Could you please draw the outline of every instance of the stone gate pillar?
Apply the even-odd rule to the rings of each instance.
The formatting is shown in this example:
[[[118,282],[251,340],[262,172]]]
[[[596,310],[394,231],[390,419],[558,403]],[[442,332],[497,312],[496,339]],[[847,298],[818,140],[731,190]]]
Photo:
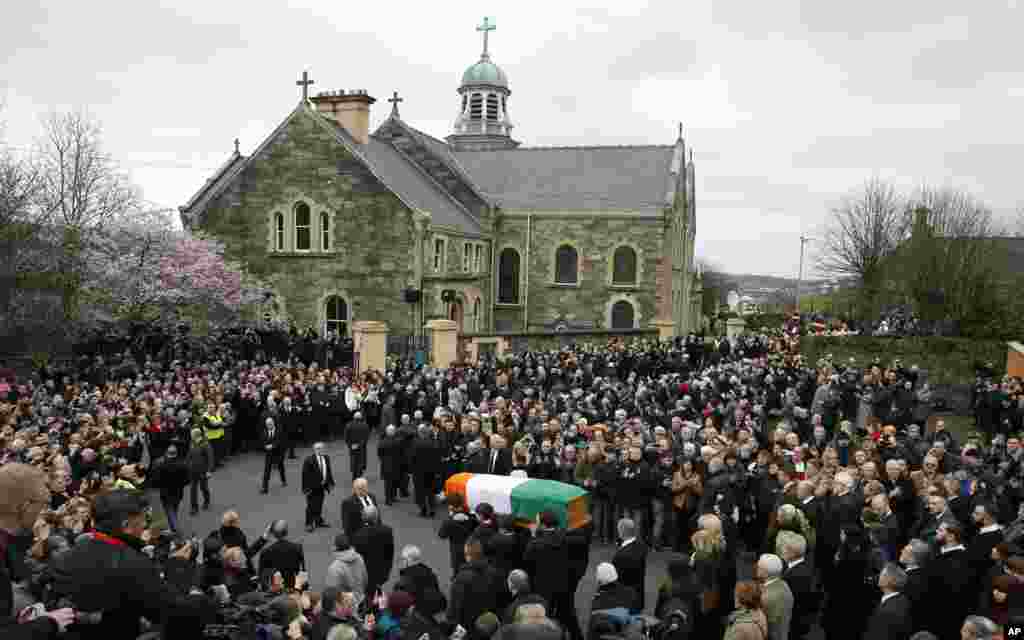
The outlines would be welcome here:
[[[357,363],[357,374],[370,369],[374,369],[382,372],[386,370],[386,361],[388,328],[385,322],[365,320],[355,322],[352,329],[354,346]]]
[[[431,333],[431,366],[443,369],[448,367],[458,359],[458,325],[455,321],[444,319],[437,319],[428,321],[424,328]]]
[[[672,320],[667,320],[664,319],[660,320],[656,320],[651,324],[658,329],[660,341],[664,341],[669,340],[675,337],[675,322]]]

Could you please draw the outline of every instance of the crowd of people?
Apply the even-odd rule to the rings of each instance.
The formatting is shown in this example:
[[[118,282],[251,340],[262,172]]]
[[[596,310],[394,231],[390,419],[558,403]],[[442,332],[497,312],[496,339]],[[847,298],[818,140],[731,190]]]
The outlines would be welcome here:
[[[173,335],[154,352],[143,345],[22,380],[0,372],[0,632],[6,638],[232,637],[403,640],[617,637],[784,639],[791,638],[989,638],[1024,614],[1024,506],[1024,389],[1020,380],[988,374],[1004,400],[989,408],[986,438],[957,439],[930,411],[919,370],[901,363],[802,361],[798,337],[781,332],[730,339],[680,338],[577,346],[440,369],[396,362],[386,371],[363,372],[321,365],[290,349],[288,361],[226,339],[200,345]],[[236,455],[255,450],[266,458],[262,492],[298,445],[318,443],[301,465],[307,530],[321,526],[323,493],[336,484],[321,442],[344,441],[353,477],[326,585],[310,585],[302,547],[288,539],[289,522],[276,521],[251,544],[230,511],[219,529],[201,541],[178,535],[177,513],[187,494],[191,511],[210,507],[210,474]],[[423,518],[435,518],[444,480],[457,471],[523,475],[579,485],[590,492],[591,519],[584,527],[566,530],[549,510],[528,525],[484,502],[467,511],[466,496],[446,496],[438,535],[450,543],[453,583],[442,586],[416,545],[399,546],[379,515],[399,498],[413,497]],[[573,596],[588,573],[593,545],[615,545],[614,557],[592,570],[597,589],[587,619],[582,621]],[[644,587],[650,553],[667,554],[667,570],[652,600]],[[364,475],[373,443],[385,489],[383,504],[367,491]],[[142,490],[156,489],[167,524],[155,522]]]

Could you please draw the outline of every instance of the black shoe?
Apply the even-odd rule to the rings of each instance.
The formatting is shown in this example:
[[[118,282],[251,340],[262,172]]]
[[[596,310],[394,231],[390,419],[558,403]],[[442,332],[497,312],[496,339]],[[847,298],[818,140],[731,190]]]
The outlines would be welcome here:
[[[311,533],[314,531],[315,527],[312,525],[307,525],[305,529],[307,533]]]
[[[393,506],[394,502],[389,500],[390,501],[386,501],[385,504],[387,506]]]
[[[193,517],[198,515],[199,511],[197,508],[194,508],[190,510],[190,516],[194,516]]]
[[[330,524],[323,520],[322,520],[318,522],[316,526],[319,528],[330,528]]]
[[[210,503],[205,503],[203,506],[203,510],[205,511],[209,511],[211,506]]]
[[[288,486],[287,482],[283,482],[282,485],[283,487],[287,487]]]
[[[260,490],[260,494],[264,494],[262,495],[268,494],[268,490],[264,488]]]

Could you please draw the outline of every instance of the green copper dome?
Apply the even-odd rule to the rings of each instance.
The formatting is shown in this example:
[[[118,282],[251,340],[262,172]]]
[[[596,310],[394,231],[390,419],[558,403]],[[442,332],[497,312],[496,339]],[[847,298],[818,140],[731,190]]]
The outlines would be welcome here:
[[[481,84],[492,85],[508,89],[508,81],[504,72],[496,65],[486,58],[484,58],[468,68],[463,75],[462,80],[462,85],[477,85]]]

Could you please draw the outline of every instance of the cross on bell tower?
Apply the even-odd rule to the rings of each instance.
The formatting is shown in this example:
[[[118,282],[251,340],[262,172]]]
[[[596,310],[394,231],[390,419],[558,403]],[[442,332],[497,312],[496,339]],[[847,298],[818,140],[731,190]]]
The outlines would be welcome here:
[[[392,103],[392,110],[391,115],[392,117],[399,118],[398,102],[399,103],[405,100],[400,98],[396,90],[393,93],[393,97],[388,99],[388,102]]]
[[[302,80],[296,81],[296,85],[302,87],[302,98],[304,102],[308,100],[308,89],[309,85],[315,84],[313,80],[309,79],[307,71],[303,71]]]
[[[477,31],[483,32],[483,52],[481,57],[485,59],[489,58],[488,47],[488,36],[490,31],[496,30],[496,26],[489,18],[485,17],[482,24],[477,27]]]

